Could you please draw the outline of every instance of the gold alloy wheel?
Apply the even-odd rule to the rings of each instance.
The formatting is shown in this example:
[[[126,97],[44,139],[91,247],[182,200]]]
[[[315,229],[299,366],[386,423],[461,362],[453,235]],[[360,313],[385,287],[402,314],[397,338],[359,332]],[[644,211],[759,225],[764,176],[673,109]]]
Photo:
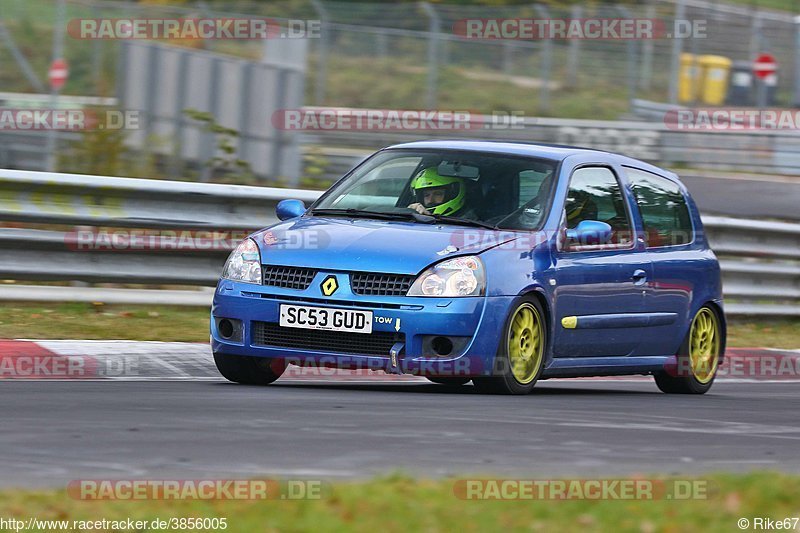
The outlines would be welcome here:
[[[708,384],[713,378],[718,368],[720,345],[720,337],[718,320],[715,314],[711,309],[704,307],[699,310],[692,323],[690,332],[689,349],[690,365],[692,373],[697,381],[702,384]]]
[[[529,303],[524,303],[516,309],[509,325],[507,343],[512,374],[520,384],[528,384],[534,380],[542,363],[544,349],[543,340],[544,336],[543,325],[540,315],[536,307]]]

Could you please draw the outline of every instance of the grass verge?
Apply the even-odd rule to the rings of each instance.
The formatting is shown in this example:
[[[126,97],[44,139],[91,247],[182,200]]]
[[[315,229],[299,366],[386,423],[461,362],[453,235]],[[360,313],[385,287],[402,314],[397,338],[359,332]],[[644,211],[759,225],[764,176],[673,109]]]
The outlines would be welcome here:
[[[156,305],[151,306],[103,305],[84,303],[25,303],[5,302],[0,311],[0,338],[61,339],[88,339],[93,340],[112,339],[148,340],[198,342],[209,341],[209,309],[201,308]]]
[[[51,304],[6,302],[0,310],[0,338],[63,339],[116,339],[203,342],[208,340],[209,309],[160,305],[148,306],[116,305],[100,305],[80,303],[55,303]],[[800,319],[735,319],[729,322],[728,347],[756,347],[794,349],[800,348]]]
[[[0,516],[7,517],[70,520],[144,520],[197,517],[227,517],[227,531],[384,531],[388,532],[427,531],[552,531],[579,532],[594,531],[677,532],[738,531],[737,521],[744,517],[752,524],[755,517],[766,517],[777,520],[799,515],[796,494],[800,493],[800,476],[760,472],[748,474],[715,474],[699,480],[714,488],[707,499],[667,500],[480,501],[460,499],[454,495],[454,480],[415,480],[399,475],[362,482],[338,482],[326,487],[322,498],[317,500],[217,501],[84,501],[70,499],[63,490],[42,491],[8,490],[0,492]]]

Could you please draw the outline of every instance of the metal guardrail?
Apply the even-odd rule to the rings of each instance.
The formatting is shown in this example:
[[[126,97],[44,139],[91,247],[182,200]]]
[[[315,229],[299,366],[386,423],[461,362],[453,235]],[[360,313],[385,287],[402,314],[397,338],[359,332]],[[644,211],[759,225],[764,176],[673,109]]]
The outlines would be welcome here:
[[[777,315],[800,315],[800,235],[800,224],[793,223],[711,216],[703,216],[703,223],[709,242],[720,260],[723,278],[723,290],[726,301],[726,312],[730,314]]]
[[[0,170],[0,220],[52,226],[68,226],[68,231],[22,228],[0,228],[0,278],[13,280],[56,281],[79,281],[95,283],[157,284],[214,286],[228,252],[248,231],[276,223],[275,208],[280,200],[291,197],[310,203],[320,195],[319,191],[154,180],[7,170]],[[80,231],[89,227],[142,229],[138,237],[144,238],[145,229],[162,229],[157,241],[122,249],[114,242],[94,241],[93,245],[82,246]],[[76,294],[57,290],[53,293],[56,299],[74,298]],[[12,299],[6,288],[0,287],[0,299]],[[36,299],[45,299],[40,289],[35,294]],[[143,297],[143,303],[154,300]],[[112,231],[105,236],[113,237]]]
[[[100,225],[119,227],[152,228],[242,229],[263,227],[275,222],[274,209],[280,200],[289,197],[311,202],[321,194],[316,191],[203,183],[7,170],[0,170],[0,220],[55,224]]]
[[[297,198],[310,203],[322,193],[316,191],[33,172],[0,170],[0,220],[33,224],[47,224],[50,229],[0,228],[0,278],[12,280],[59,281],[102,283],[214,286],[226,255],[238,239],[231,236],[274,223],[276,203],[285,198]],[[712,247],[721,259],[727,313],[753,315],[800,315],[800,224],[704,216],[703,222]],[[113,243],[82,249],[80,233],[86,226],[162,230],[154,247],[118,249]],[[90,288],[53,288],[50,297],[44,288],[37,287],[28,299],[85,300],[93,298]],[[0,285],[0,299],[20,299],[22,288]],[[203,304],[210,296],[206,292],[179,300],[186,305]],[[140,291],[142,303],[152,303],[154,291]],[[134,302],[135,296],[127,298],[115,291],[113,297],[119,301]],[[51,229],[57,225],[67,226],[67,231]],[[190,236],[181,246],[183,234]],[[202,234],[205,240],[192,240]],[[168,303],[172,298],[158,298]],[[99,292],[96,300],[105,298]]]

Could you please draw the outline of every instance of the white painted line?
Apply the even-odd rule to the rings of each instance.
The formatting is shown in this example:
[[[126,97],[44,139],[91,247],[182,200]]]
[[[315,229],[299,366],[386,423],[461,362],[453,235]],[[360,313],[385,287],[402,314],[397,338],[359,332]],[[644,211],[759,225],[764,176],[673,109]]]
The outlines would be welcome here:
[[[19,339],[25,342],[34,343],[50,353],[62,357],[80,359],[84,368],[93,368],[91,375],[82,375],[73,377],[46,375],[48,381],[68,380],[159,381],[203,381],[220,382],[225,381],[219,374],[214,363],[210,347],[207,343],[115,340],[49,340]],[[387,374],[379,371],[357,370],[353,371],[319,368],[290,366],[279,382],[287,384],[355,384],[364,385],[430,383],[425,377],[406,374],[402,375]],[[653,376],[628,376],[589,377],[581,378],[553,378],[541,383],[653,383]],[[750,383],[781,384],[800,383],[800,376],[788,376],[782,379],[767,375],[762,379],[751,377],[728,377],[722,371],[717,382],[724,383]],[[740,350],[753,350],[753,356],[781,353],[792,360],[800,350],[746,348],[733,350],[732,358],[752,357]],[[36,379],[36,376],[21,376],[13,379]]]

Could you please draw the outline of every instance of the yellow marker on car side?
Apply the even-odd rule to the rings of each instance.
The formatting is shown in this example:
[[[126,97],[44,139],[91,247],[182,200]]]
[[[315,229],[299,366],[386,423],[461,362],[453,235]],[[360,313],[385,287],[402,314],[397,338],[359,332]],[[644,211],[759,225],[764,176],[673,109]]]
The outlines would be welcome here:
[[[562,327],[566,329],[575,329],[577,325],[577,316],[567,316],[562,318],[561,323]]]

